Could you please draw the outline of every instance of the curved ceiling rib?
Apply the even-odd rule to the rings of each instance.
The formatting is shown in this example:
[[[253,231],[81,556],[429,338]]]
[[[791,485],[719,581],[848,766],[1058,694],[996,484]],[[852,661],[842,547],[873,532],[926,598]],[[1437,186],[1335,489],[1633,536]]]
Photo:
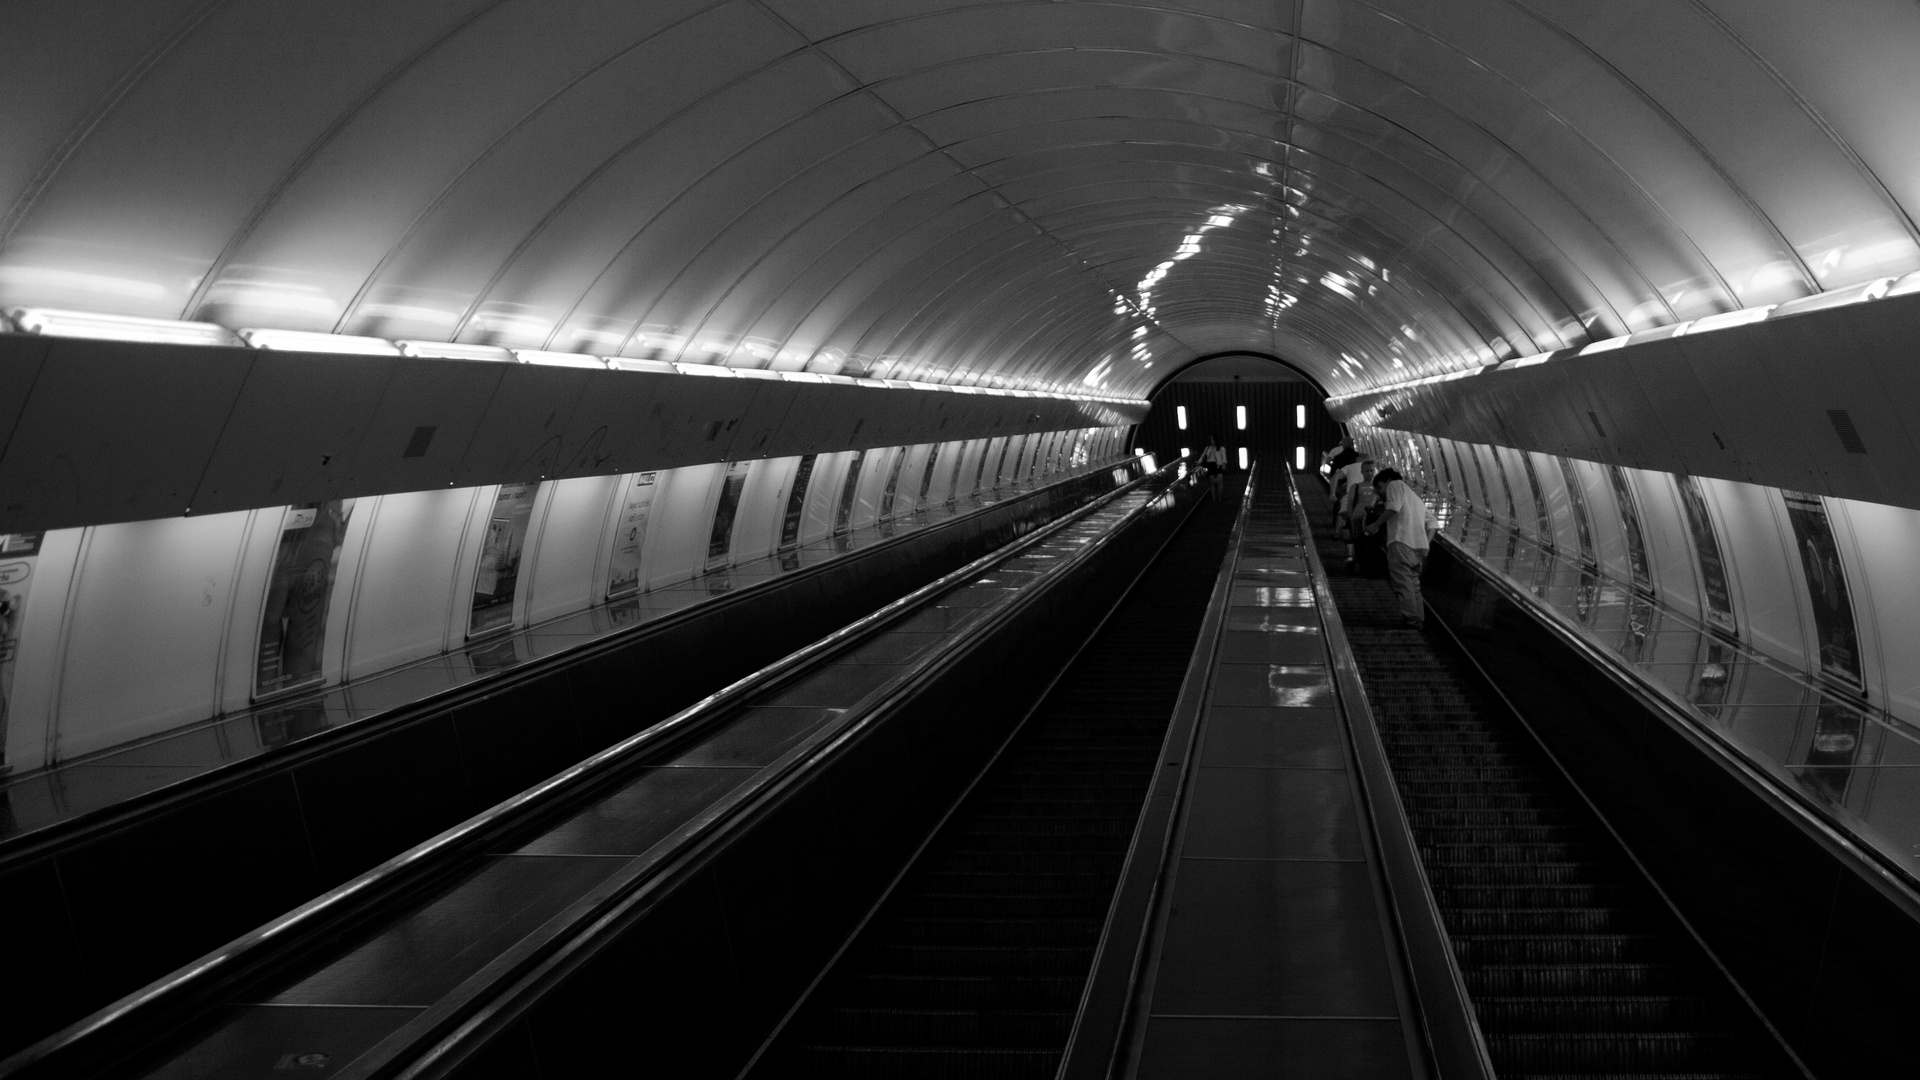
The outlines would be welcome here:
[[[1904,106],[1920,89],[1920,8],[1858,0],[1596,5],[1580,0],[1298,0],[1251,6],[1212,0],[665,0],[626,6],[579,0],[323,0],[291,10],[264,0],[164,0],[118,20],[75,18],[70,0],[21,0],[10,22],[34,35],[20,63],[0,73],[0,307],[35,306],[922,380],[1141,394],[1197,356],[1241,350],[1281,357],[1340,394],[1920,270],[1920,142]]]

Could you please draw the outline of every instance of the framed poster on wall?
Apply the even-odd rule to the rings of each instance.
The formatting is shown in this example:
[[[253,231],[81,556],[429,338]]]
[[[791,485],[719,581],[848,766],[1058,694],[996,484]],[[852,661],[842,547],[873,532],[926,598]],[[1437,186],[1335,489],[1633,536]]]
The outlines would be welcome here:
[[[5,770],[5,748],[15,664],[19,649],[21,624],[37,558],[44,533],[0,534],[0,772]]]
[[[285,510],[269,580],[256,649],[254,696],[258,698],[321,683],[327,620],[338,562],[354,500],[348,499],[289,507]]]
[[[1859,645],[1850,596],[1839,553],[1824,504],[1818,496],[1782,491],[1804,573],[1817,636],[1821,673],[1856,688],[1863,686]]]
[[[1699,571],[1707,622],[1729,635],[1737,634],[1730,587],[1723,556],[1699,480],[1695,476],[1676,476],[1676,484],[1692,538]]]
[[[469,637],[506,629],[512,625],[515,594],[537,483],[503,484],[499,489],[487,522],[473,588]]]
[[[641,562],[652,505],[658,488],[656,472],[643,472],[635,475],[623,495],[611,559],[606,597],[611,599],[637,593],[640,589]]]
[[[749,473],[750,462],[727,463],[709,537],[705,566],[710,571],[728,565],[734,526],[738,513],[740,498]]]

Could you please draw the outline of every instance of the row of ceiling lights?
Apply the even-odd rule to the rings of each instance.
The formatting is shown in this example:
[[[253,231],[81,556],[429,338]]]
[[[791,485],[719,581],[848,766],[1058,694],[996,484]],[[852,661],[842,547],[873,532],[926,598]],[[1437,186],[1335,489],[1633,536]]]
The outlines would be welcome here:
[[[524,349],[485,345],[383,338],[261,328],[231,329],[218,324],[41,308],[15,308],[6,313],[12,329],[20,334],[181,345],[232,347],[350,355],[387,356],[533,364],[599,370],[774,379],[785,381],[913,389],[978,395],[1144,403],[1124,395],[1093,393],[1054,393],[993,387],[961,386],[886,379],[863,379],[815,372],[781,371]]]
[[[1532,366],[1558,359],[1588,355],[1658,340],[1711,332],[1896,296],[1920,294],[1920,270],[1898,278],[1886,277],[1865,284],[1819,293],[1775,305],[1767,305],[1718,314],[1594,342],[1580,348],[1556,350],[1407,381],[1379,385],[1330,398],[1334,403],[1365,394],[1388,393],[1473,376],[1483,372]]]

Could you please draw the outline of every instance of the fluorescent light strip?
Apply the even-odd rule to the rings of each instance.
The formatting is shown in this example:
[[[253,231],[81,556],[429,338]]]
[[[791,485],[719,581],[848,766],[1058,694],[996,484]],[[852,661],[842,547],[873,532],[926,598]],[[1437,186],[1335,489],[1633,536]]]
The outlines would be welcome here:
[[[1705,333],[1763,322],[1775,318],[1869,302],[1886,297],[1920,292],[1920,270],[1897,279],[1890,277],[1815,294],[1782,304],[1761,306],[1707,316],[1652,330],[1595,341],[1579,349],[1575,355],[1586,356],[1627,347],[1638,336],[1647,341]],[[1479,373],[1486,368],[1474,368],[1437,376],[1380,385],[1348,394],[1330,396],[1328,402],[1333,405],[1365,395],[1388,394]],[[1551,353],[1507,361],[1493,366],[1505,370],[1544,362]],[[1666,331],[1653,337],[1656,331]]]
[[[239,331],[241,338],[256,349],[363,355],[401,356],[401,350],[391,342],[384,339],[301,331],[294,331],[258,328],[247,328]]]
[[[205,322],[188,322],[42,308],[15,308],[8,312],[9,317],[22,333],[46,336],[69,337],[168,344],[238,346],[243,343],[227,327]]]
[[[515,358],[511,350],[496,346],[409,340],[400,340],[395,343],[404,356],[420,358],[459,359],[498,362],[514,362]]]
[[[514,355],[520,362],[537,365],[602,370],[608,369],[606,362],[592,355],[539,350],[514,350]]]
[[[1111,394],[1068,393],[996,387],[936,384],[913,380],[860,379],[814,372],[787,372],[539,350],[514,350],[498,346],[407,339],[394,341],[373,337],[266,328],[245,328],[235,331],[215,323],[172,320],[47,308],[20,307],[6,310],[7,320],[20,334],[150,343],[250,347],[265,350],[525,363],[586,369],[752,378],[1009,397],[1037,398],[1146,406],[1147,400]]]

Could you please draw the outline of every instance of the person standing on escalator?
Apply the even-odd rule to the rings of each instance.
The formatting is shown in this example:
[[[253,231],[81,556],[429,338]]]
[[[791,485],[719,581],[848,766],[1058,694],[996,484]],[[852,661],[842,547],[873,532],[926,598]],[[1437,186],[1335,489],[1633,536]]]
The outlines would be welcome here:
[[[1373,484],[1380,494],[1385,510],[1383,517],[1367,529],[1368,533],[1385,532],[1389,582],[1398,603],[1403,623],[1414,630],[1424,626],[1424,611],[1420,586],[1420,576],[1429,547],[1429,530],[1425,503],[1393,468],[1379,470]]]
[[[1223,447],[1219,446],[1210,435],[1206,446],[1199,455],[1199,463],[1210,477],[1213,493],[1217,496],[1221,494],[1228,460],[1226,452]]]

